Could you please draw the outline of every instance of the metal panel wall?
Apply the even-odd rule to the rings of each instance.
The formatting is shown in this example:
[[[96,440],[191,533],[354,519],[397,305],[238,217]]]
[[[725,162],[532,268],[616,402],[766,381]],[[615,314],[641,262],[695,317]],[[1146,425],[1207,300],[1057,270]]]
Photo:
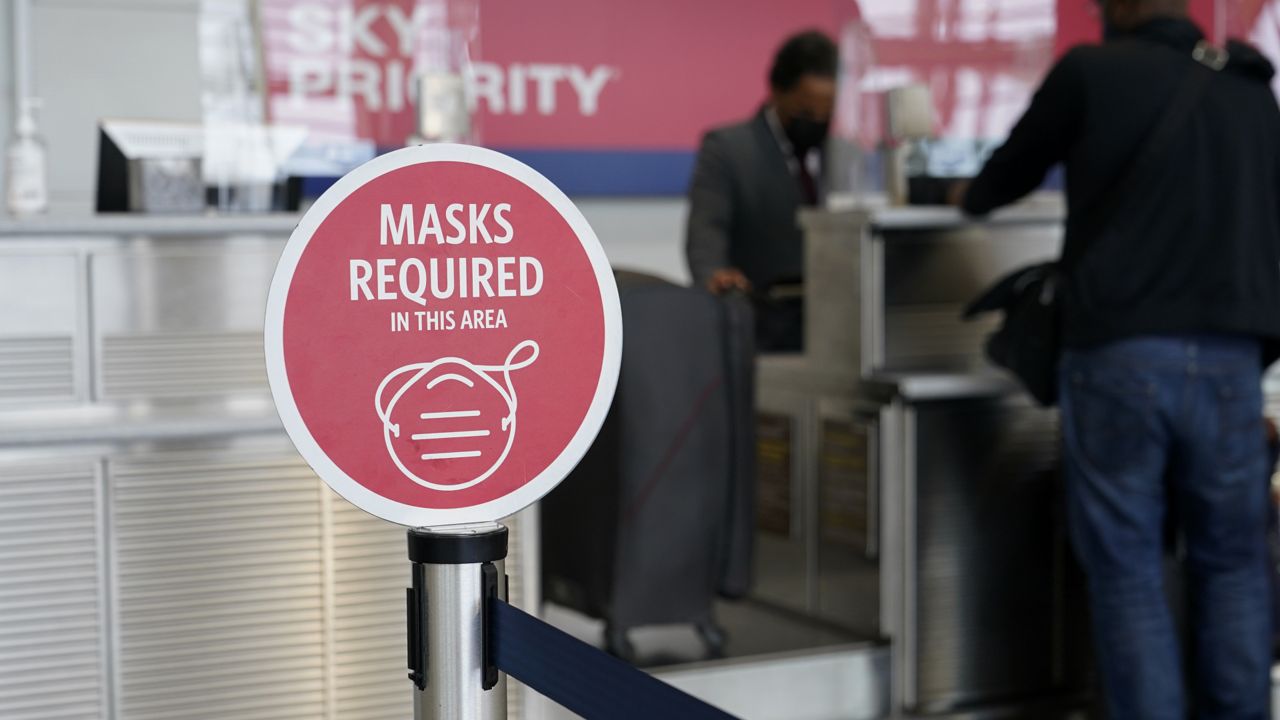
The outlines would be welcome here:
[[[914,489],[915,546],[907,567],[917,589],[908,622],[913,626],[907,637],[917,660],[913,681],[918,710],[931,712],[956,709],[972,702],[987,702],[1081,689],[1077,639],[1088,636],[1072,592],[1080,587],[1068,572],[1068,552],[1056,470],[1058,453],[1056,414],[1039,408],[1010,406],[999,401],[967,400],[915,404],[914,479],[907,484]]]
[[[1002,226],[997,224],[974,228],[964,227],[942,230],[881,229],[876,241],[882,244],[883,277],[879,279],[883,314],[880,358],[883,365],[876,370],[903,371],[971,370],[985,367],[982,352],[984,341],[996,322],[990,317],[967,323],[961,317],[964,307],[1004,274],[1016,268],[1055,257],[1061,241],[1060,223],[1055,222]]]
[[[116,334],[102,338],[102,398],[107,399],[125,399],[185,397],[260,392],[267,388],[262,336],[260,332],[225,332],[215,333]]]
[[[72,336],[55,337],[26,336],[0,338],[0,400],[14,403],[47,400],[72,400],[76,395]]]
[[[109,717],[103,659],[107,641],[103,632],[100,518],[101,501],[96,465],[91,461],[6,466],[0,470],[0,718],[7,720],[95,720]]]
[[[144,239],[127,243],[125,251],[95,253],[90,259],[93,313],[97,400],[129,400],[267,393],[262,335],[263,315],[273,267],[282,247],[279,241],[238,238],[219,242],[175,241],[158,246]]]
[[[336,716],[342,720],[390,720],[412,716],[412,695],[405,674],[406,642],[404,592],[410,573],[404,528],[379,519],[334,496],[332,502],[334,601],[334,669]]]
[[[86,362],[83,333],[84,313],[80,260],[77,255],[64,249],[60,251],[17,251],[0,254],[0,407],[85,400],[84,380]]]
[[[879,583],[880,507],[880,405],[858,397],[855,376],[816,373],[787,356],[764,356],[759,365],[757,393],[761,502],[757,518],[756,579],[752,597],[822,620],[867,637],[880,637],[884,631],[880,618]],[[769,482],[778,486],[765,496]]]
[[[309,469],[291,453],[260,454],[195,450],[188,453],[151,453],[108,461],[114,526],[118,637],[119,718],[131,720],[259,720],[312,719],[325,717],[320,485]]]
[[[0,720],[302,720],[400,720],[411,713],[411,686],[405,676],[405,591],[409,569],[403,529],[366,515],[328,490],[299,458],[270,412],[261,339],[263,311],[273,269],[293,218],[96,219],[85,227],[56,228],[36,238],[7,238],[0,266],[0,575]],[[510,521],[512,600],[535,611],[537,566],[536,530],[528,513]],[[510,683],[512,717],[518,717],[521,689]]]

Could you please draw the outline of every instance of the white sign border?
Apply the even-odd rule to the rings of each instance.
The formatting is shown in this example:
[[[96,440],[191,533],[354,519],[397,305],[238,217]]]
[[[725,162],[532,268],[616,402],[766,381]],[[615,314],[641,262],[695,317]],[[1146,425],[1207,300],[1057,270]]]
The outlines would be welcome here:
[[[563,192],[534,169],[506,155],[480,147],[454,144],[431,144],[405,148],[376,157],[345,175],[318,198],[294,229],[278,263],[268,296],[264,336],[268,379],[275,405],[286,431],[300,454],[331,489],[363,510],[388,521],[411,527],[435,527],[492,522],[510,516],[536,502],[566,477],[586,453],[602,426],[616,390],[622,350],[622,322],[618,294],[610,263],[587,220]],[[400,168],[431,162],[459,162],[482,166],[509,175],[532,189],[552,205],[567,222],[588,255],[599,287],[604,315],[604,350],[600,377],[585,418],[563,451],[537,476],[513,492],[480,505],[448,509],[423,508],[384,498],[355,481],[332,461],[311,435],[294,401],[285,366],[283,338],[284,313],[288,292],[298,263],[312,237],[337,205],[373,179]]]

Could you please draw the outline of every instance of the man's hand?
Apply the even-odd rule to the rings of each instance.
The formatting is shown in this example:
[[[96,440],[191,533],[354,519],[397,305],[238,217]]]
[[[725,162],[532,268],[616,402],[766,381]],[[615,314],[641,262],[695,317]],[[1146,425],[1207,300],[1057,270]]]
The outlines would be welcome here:
[[[951,184],[947,192],[947,204],[955,207],[961,207],[965,196],[971,183],[971,180],[957,180]]]
[[[751,283],[741,271],[736,268],[722,268],[713,272],[706,284],[707,289],[713,294],[720,295],[730,291],[739,290],[743,292],[751,292]]]

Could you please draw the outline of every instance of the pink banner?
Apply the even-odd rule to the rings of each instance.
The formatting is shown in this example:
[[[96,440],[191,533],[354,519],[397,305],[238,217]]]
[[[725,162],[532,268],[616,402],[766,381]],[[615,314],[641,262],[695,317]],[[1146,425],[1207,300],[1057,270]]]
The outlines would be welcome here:
[[[618,2],[587,0],[351,0],[261,0],[269,114],[274,121],[307,125],[315,132],[373,140],[380,147],[402,146],[414,131],[414,77],[419,70],[466,67],[466,84],[475,107],[474,140],[487,146],[534,153],[690,153],[706,128],[750,116],[768,96],[766,76],[773,52],[790,33],[810,27],[822,28],[840,41],[846,58],[858,55],[857,79],[841,90],[864,97],[843,120],[868,144],[879,139],[878,93],[906,82],[926,82],[932,89],[943,134],[956,138],[999,139],[1009,130],[1052,61],[1073,44],[1096,41],[1100,34],[1095,0],[729,0]],[[1270,53],[1280,51],[1280,0],[1192,0],[1192,13],[1215,41],[1229,34],[1254,40]]]

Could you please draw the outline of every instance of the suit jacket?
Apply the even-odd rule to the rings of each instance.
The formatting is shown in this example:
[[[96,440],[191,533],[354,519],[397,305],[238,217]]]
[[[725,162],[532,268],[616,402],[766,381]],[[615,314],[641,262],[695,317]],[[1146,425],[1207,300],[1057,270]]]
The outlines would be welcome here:
[[[790,171],[786,158],[762,111],[743,123],[713,129],[704,135],[698,155],[689,192],[690,205],[686,233],[686,254],[694,281],[700,287],[717,268],[734,267],[741,269],[757,290],[766,290],[778,280],[797,280],[803,273],[802,235],[796,217],[802,198],[799,183]]]

